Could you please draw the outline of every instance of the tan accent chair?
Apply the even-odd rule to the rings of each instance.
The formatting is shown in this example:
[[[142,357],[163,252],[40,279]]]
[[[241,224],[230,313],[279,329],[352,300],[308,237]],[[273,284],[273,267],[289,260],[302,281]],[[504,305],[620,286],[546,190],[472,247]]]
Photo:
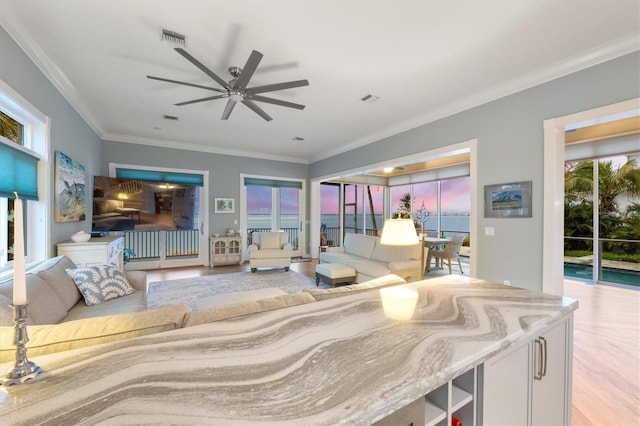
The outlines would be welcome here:
[[[463,236],[458,235],[453,237],[450,243],[446,244],[445,249],[430,249],[427,258],[427,272],[430,272],[431,262],[432,258],[435,258],[437,263],[438,260],[442,261],[446,260],[448,264],[449,274],[452,274],[452,270],[451,263],[452,260],[457,260],[460,268],[460,272],[463,273],[459,254],[464,238]]]
[[[250,261],[251,272],[256,272],[257,268],[283,268],[288,272],[291,262],[292,248],[288,241],[288,234],[284,232],[252,232],[252,243],[248,249]]]

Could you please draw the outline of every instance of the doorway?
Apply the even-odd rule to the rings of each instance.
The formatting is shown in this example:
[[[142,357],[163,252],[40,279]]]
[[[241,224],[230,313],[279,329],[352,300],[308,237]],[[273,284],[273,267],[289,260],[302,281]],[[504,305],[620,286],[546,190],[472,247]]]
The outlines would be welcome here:
[[[288,241],[292,248],[292,256],[296,257],[301,256],[304,245],[304,228],[303,224],[304,210],[304,181],[296,179],[273,177],[241,175],[242,182],[241,207],[241,226],[247,236],[246,246],[251,245],[251,236],[252,232],[277,231],[285,232],[288,236]]]
[[[544,189],[543,226],[543,292],[559,295],[563,295],[564,267],[564,172],[565,156],[565,130],[570,124],[605,116],[613,115],[640,108],[640,97],[630,100],[544,121]]]

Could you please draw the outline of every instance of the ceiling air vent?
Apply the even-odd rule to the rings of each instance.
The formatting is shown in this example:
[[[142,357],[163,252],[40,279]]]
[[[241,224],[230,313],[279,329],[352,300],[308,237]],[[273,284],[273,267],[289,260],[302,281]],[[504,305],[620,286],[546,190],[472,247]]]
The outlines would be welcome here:
[[[163,115],[163,118],[167,120],[171,120],[176,121],[178,120],[178,117],[176,116],[167,115]]]
[[[186,46],[186,36],[177,32],[161,28],[161,40],[166,41],[184,46]]]
[[[379,101],[379,97],[371,94],[368,94],[360,99],[364,102],[371,103],[376,102],[378,99]]]

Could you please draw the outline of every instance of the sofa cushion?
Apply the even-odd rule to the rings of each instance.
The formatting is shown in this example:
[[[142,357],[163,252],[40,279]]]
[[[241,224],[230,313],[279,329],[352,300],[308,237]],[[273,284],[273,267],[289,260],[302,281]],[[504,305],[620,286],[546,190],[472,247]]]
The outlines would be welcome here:
[[[30,357],[79,348],[97,344],[127,339],[159,332],[177,329],[181,327],[187,309],[186,305],[173,305],[160,308],[132,313],[121,314],[104,317],[89,318],[77,321],[72,321],[54,325],[38,325],[29,327],[28,331],[30,339],[26,346]],[[15,347],[13,343],[13,336],[12,327],[0,327],[0,362],[15,361]]]
[[[379,237],[370,236],[361,234],[347,233],[345,236],[344,245],[346,253],[348,253],[368,259],[371,258],[376,243]]]
[[[218,321],[271,310],[303,304],[315,302],[315,298],[305,291],[300,293],[283,295],[277,297],[236,304],[223,307],[216,307],[187,313],[184,322],[183,327],[193,326]]]
[[[130,313],[143,311],[147,309],[145,295],[141,290],[128,295],[109,300],[101,304],[88,306],[83,300],[79,301],[72,309],[67,312],[67,315],[62,322],[72,321],[87,318],[106,316],[117,314]]]
[[[71,277],[83,295],[87,305],[96,305],[104,302],[108,300],[128,295],[135,291],[131,286],[123,272],[113,265],[94,265],[96,266],[74,269],[66,269],[66,273]]]
[[[390,262],[411,259],[420,259],[421,255],[420,249],[420,245],[416,244],[408,246],[398,246],[382,245],[378,240],[372,254],[371,259],[374,260],[384,262]]]
[[[0,293],[0,326],[11,326],[13,323],[13,310],[10,306],[11,302],[11,298],[7,297]]]
[[[280,233],[261,233],[259,246],[261,250],[268,249],[281,249],[280,238]]]
[[[329,299],[371,290],[371,289],[380,288],[397,285],[406,284],[405,280],[398,276],[393,274],[389,274],[363,283],[337,287],[329,289],[311,289],[306,291],[319,301]]]
[[[27,297],[28,303],[27,314],[32,323],[40,325],[45,324],[57,324],[66,316],[67,310],[56,292],[51,287],[47,282],[42,279],[37,275],[30,274],[26,276]]]
[[[201,310],[215,307],[224,306],[263,299],[270,298],[288,294],[286,292],[278,288],[272,287],[270,288],[263,288],[252,290],[234,292],[215,295],[198,299],[195,303],[195,310]]]
[[[59,256],[47,260],[39,264],[29,272],[37,273],[39,277],[46,281],[57,294],[64,305],[67,311],[73,307],[82,297],[77,287],[72,279],[65,273],[65,269],[76,268],[76,266],[72,260],[66,256]]]

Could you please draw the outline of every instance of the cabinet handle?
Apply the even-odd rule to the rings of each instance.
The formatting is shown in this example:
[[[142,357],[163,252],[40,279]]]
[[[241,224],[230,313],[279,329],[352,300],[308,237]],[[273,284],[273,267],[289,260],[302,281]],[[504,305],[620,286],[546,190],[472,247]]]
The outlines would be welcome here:
[[[542,380],[543,374],[542,375],[543,361],[543,348],[542,337],[535,339],[535,347],[534,360],[536,367],[536,371],[534,375],[534,380]]]
[[[535,362],[537,370],[534,376],[534,380],[542,380],[542,378],[546,376],[547,368],[547,342],[544,337],[540,337],[535,340],[536,347],[535,358]]]
[[[543,349],[543,356],[542,371],[541,373],[542,377],[546,376],[547,372],[547,342],[545,338],[543,337],[538,338],[541,340]]]

